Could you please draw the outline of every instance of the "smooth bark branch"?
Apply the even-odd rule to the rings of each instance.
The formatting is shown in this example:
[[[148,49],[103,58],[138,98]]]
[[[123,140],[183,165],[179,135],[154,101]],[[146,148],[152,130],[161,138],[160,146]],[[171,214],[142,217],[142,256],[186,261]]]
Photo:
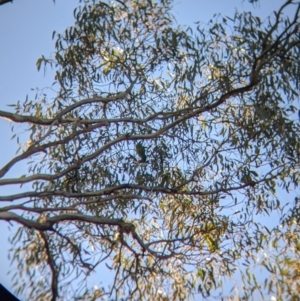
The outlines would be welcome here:
[[[4,196],[0,196],[0,201],[12,201],[24,198],[44,198],[49,197],[60,196],[70,198],[81,198],[94,197],[112,194],[117,191],[129,189],[141,190],[146,192],[155,193],[160,193],[168,195],[187,195],[204,196],[213,195],[221,193],[225,193],[231,191],[237,191],[244,188],[251,186],[252,187],[260,183],[276,178],[280,173],[279,174],[266,178],[257,181],[253,181],[240,185],[231,187],[205,191],[185,191],[181,190],[181,184],[177,187],[173,188],[168,188],[156,186],[151,187],[147,186],[131,184],[122,184],[117,186],[104,188],[98,191],[90,192],[78,193],[74,193],[63,191],[36,192],[32,191],[12,195]]]
[[[48,119],[31,116],[21,115],[14,113],[12,113],[5,111],[0,110],[0,117],[1,117],[8,120],[8,121],[20,123],[29,123],[39,125],[43,125],[48,126],[46,125],[51,125],[55,119]]]
[[[77,102],[72,105],[70,105],[65,109],[58,113],[56,117],[52,119],[48,119],[31,116],[22,115],[5,111],[0,110],[0,117],[7,119],[7,120],[19,123],[29,123],[39,125],[46,125],[44,126],[50,125],[54,122],[58,120],[60,124],[73,122],[77,119],[62,119],[61,117],[66,114],[77,108],[86,104],[97,103],[95,102],[107,103],[113,101],[120,100],[126,97],[131,91],[136,82],[135,80],[125,92],[121,92],[115,96],[107,97],[99,97],[87,98]],[[83,120],[78,120],[78,122],[82,124],[95,122],[89,120],[85,121]],[[100,120],[103,121],[105,120]],[[97,122],[99,121],[94,121]]]
[[[58,296],[58,274],[57,269],[54,258],[53,258],[50,246],[49,246],[46,234],[42,231],[39,231],[39,234],[44,244],[46,255],[47,253],[47,261],[48,265],[50,268],[52,276],[51,283],[52,298],[51,301],[56,301]]]
[[[221,96],[219,100],[212,104],[195,110],[189,113],[173,122],[161,129],[152,134],[144,135],[136,135],[132,137],[124,135],[108,143],[93,154],[84,158],[82,162],[86,162],[98,156],[103,152],[112,146],[122,141],[128,140],[149,139],[157,138],[158,137],[170,129],[192,117],[197,115],[211,110],[217,107],[223,103],[229,98],[237,95],[243,93],[250,91],[258,82],[258,73],[263,66],[264,65],[260,65],[257,71],[254,67],[250,79],[250,83],[246,86],[235,89]],[[53,142],[37,147],[33,146],[28,148],[22,155],[18,156],[13,159],[5,166],[0,170],[0,178],[4,176],[10,169],[13,165],[22,160],[38,152],[45,151],[49,147],[65,143],[77,136],[81,133],[87,132],[84,130],[82,131],[75,132],[64,139],[59,141]],[[131,86],[127,91],[120,94],[120,99],[129,93],[132,88],[134,83],[133,82]],[[61,116],[68,112],[66,111],[60,112]],[[73,109],[72,105],[65,110],[69,109],[72,110]],[[74,104],[77,108],[78,103]],[[199,97],[196,101],[201,99]],[[83,101],[89,101],[88,99]]]
[[[192,117],[197,115],[211,110],[217,107],[223,103],[229,98],[245,92],[250,91],[257,82],[256,70],[254,70],[251,77],[251,81],[248,85],[231,91],[221,96],[219,100],[212,104],[195,110],[179,118],[173,122],[166,126],[156,131],[155,133],[146,135],[137,135],[133,136],[127,135],[123,135],[108,143],[92,154],[82,159],[82,163],[89,161],[97,157],[106,150],[112,146],[120,142],[128,140],[135,141],[133,140],[153,139],[157,138],[166,132],[170,129]],[[11,168],[14,165],[18,162],[36,153],[44,151],[48,148],[57,145],[64,144],[72,139],[82,133],[86,133],[86,130],[74,132],[63,140],[52,142],[39,146],[33,146],[29,147],[27,151],[13,159],[0,170],[0,178],[4,176]],[[33,180],[38,179],[34,176],[26,178],[19,180],[17,178],[15,182],[13,179],[2,180],[6,183],[5,181],[11,181],[7,184],[24,183],[29,182]],[[58,178],[57,176],[49,176],[48,180],[49,179]],[[46,175],[42,175],[41,179],[46,179]],[[69,171],[61,173],[64,174]]]
[[[129,88],[125,91],[117,94],[118,95],[107,97],[96,97],[84,99],[75,103],[74,104],[69,106],[65,109],[58,113],[55,119],[59,119],[58,120],[64,115],[81,106],[88,104],[100,102],[101,103],[108,103],[112,101],[121,100],[125,98],[131,91],[132,90],[137,79],[136,80],[132,82]]]
[[[82,201],[78,201],[72,205],[68,206],[61,206],[53,208],[51,207],[42,208],[38,208],[23,206],[27,203],[30,203],[30,201],[24,202],[23,204],[6,206],[1,208],[0,207],[0,212],[3,212],[13,210],[21,210],[29,212],[41,213],[46,212],[71,211],[75,211],[75,212],[79,211],[76,208],[81,205],[98,204],[110,202],[114,200],[144,200],[149,202],[153,202],[153,201],[150,197],[142,196],[135,194],[112,194],[114,195],[99,198],[96,200],[86,201],[80,202]]]
[[[23,184],[34,181],[38,180],[51,181],[62,177],[70,172],[75,170],[79,168],[80,166],[80,164],[74,164],[72,165],[61,172],[53,175],[45,174],[37,174],[30,176],[21,178],[5,179],[0,180],[0,186],[12,184]]]
[[[46,218],[41,222],[30,220],[22,217],[12,212],[0,212],[0,220],[14,221],[27,227],[35,229],[41,231],[52,231],[54,225],[62,222],[73,221],[82,221],[95,224],[102,225],[119,226],[127,229],[132,228],[133,224],[124,222],[122,219],[113,219],[89,216],[77,213],[69,214],[63,214],[47,218]]]
[[[0,171],[0,178],[4,176],[15,164],[35,154],[41,152],[45,152],[47,148],[64,144],[70,141],[74,138],[81,134],[86,133],[86,132],[87,131],[84,130],[80,131],[76,131],[62,140],[54,141],[43,145],[37,146],[31,145],[26,151],[20,155],[14,158],[3,167]]]
[[[19,142],[19,152],[0,169],[0,188],[20,185],[24,190],[13,190],[9,196],[0,195],[0,221],[18,223],[18,229],[13,241],[13,259],[31,281],[30,293],[33,297],[55,301],[73,289],[71,281],[83,283],[70,298],[78,300],[97,300],[105,297],[138,300],[156,300],[165,295],[158,292],[157,287],[170,289],[170,299],[188,299],[196,291],[207,297],[221,288],[245,256],[257,266],[257,256],[263,248],[265,254],[274,236],[286,252],[271,249],[272,256],[265,256],[263,266],[275,266],[271,261],[278,255],[275,263],[285,271],[282,255],[287,254],[296,262],[290,239],[297,216],[288,206],[276,193],[277,188],[289,191],[293,185],[299,186],[298,158],[299,154],[299,121],[294,119],[298,108],[297,89],[299,85],[299,1],[286,0],[282,7],[265,21],[249,12],[236,13],[233,17],[216,18],[203,29],[200,23],[195,31],[177,26],[172,16],[172,0],[140,1],[124,0],[113,2],[84,3],[74,10],[75,24],[56,37],[54,58],[39,58],[37,66],[55,66],[55,83],[58,93],[52,98],[37,92],[36,99],[16,104],[14,113],[0,111],[0,117],[23,125],[29,137],[26,146]],[[105,265],[116,274],[111,288],[95,289],[88,285],[88,276]],[[265,228],[259,217],[271,215],[277,211],[287,222],[273,230]],[[262,286],[248,282],[240,270],[244,284],[242,294],[233,296],[242,299]],[[7,174],[24,162],[28,162],[28,173],[19,178]],[[295,16],[283,16],[283,9],[296,6]],[[45,283],[36,278],[37,267],[42,277],[48,277]],[[275,296],[284,299],[270,283]],[[253,279],[249,263],[246,274]]]

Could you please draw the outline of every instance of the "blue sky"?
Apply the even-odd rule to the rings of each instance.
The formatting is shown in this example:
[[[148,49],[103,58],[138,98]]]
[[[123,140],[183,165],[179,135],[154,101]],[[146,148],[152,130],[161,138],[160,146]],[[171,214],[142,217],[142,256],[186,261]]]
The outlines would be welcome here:
[[[50,56],[54,51],[54,42],[52,38],[52,31],[63,32],[65,28],[73,24],[73,10],[78,4],[78,0],[56,0],[55,4],[50,0],[14,0],[14,4],[10,3],[0,6],[0,39],[1,43],[0,52],[0,110],[12,110],[6,105],[24,100],[27,94],[33,96],[34,92],[29,89],[48,87],[52,85],[53,79],[53,74],[49,68],[45,76],[43,72],[36,72],[36,61],[41,55]],[[236,7],[239,11],[254,9],[246,0],[175,0],[173,13],[179,24],[192,25],[195,21],[200,21],[206,24],[215,13],[221,13],[222,15],[233,16]],[[7,250],[11,247],[7,242],[9,234],[8,223],[0,221],[1,240],[0,249],[0,283],[12,290],[12,283],[10,277],[6,275],[9,270],[9,262],[7,258]],[[10,140],[11,134],[9,122],[0,119],[0,136],[1,140],[0,149],[0,163],[1,167],[14,155],[17,148],[15,141]],[[260,0],[259,4],[255,5],[255,11],[263,19],[282,4],[284,0]],[[17,168],[13,169],[8,176],[20,176],[26,172],[26,165],[22,165]],[[12,189],[2,188],[0,194],[9,194]],[[19,187],[13,187],[14,191]]]

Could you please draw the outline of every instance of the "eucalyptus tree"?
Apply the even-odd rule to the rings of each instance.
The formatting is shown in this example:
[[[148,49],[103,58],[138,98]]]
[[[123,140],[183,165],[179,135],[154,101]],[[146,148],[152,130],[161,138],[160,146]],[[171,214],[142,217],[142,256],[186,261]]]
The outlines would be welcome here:
[[[14,105],[14,112],[1,111],[0,116],[25,126],[29,141],[20,145],[16,156],[0,170],[0,185],[7,187],[18,184],[26,189],[1,197],[0,220],[20,225],[12,241],[12,259],[19,268],[14,278],[19,291],[29,287],[30,300],[185,300],[195,294],[250,300],[257,293],[267,296],[274,295],[280,300],[298,300],[299,296],[299,227],[299,206],[296,202],[284,211],[287,201],[278,198],[277,189],[289,190],[299,184],[299,125],[296,117],[299,88],[299,2],[289,0],[264,23],[250,12],[237,13],[231,17],[216,16],[206,27],[187,28],[177,25],[171,13],[172,0],[125,0],[110,3],[106,1],[88,1],[74,10],[75,24],[62,34],[54,33],[56,51],[52,58],[41,57],[37,62],[37,68],[55,68],[54,94],[46,95],[42,89],[33,100],[27,99]],[[23,161],[28,162],[28,173],[17,178],[8,178],[6,173]],[[261,221],[273,212],[285,213],[273,230]],[[231,292],[224,290],[225,283],[240,273],[241,285]],[[111,286],[89,286],[98,282],[107,271],[111,276]],[[255,277],[257,265],[265,268],[267,275],[264,283]],[[287,18],[284,10],[293,7],[294,15]]]

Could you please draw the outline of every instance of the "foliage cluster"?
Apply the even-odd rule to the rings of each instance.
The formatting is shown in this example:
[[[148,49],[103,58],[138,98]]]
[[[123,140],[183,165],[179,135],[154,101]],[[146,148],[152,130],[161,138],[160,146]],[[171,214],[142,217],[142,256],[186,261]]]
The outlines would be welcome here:
[[[34,99],[16,103],[14,113],[0,111],[0,115],[16,123],[28,124],[29,141],[20,147],[17,155],[0,170],[0,185],[31,185],[28,191],[0,197],[0,201],[12,203],[0,207],[0,220],[17,222],[20,226],[12,241],[12,259],[20,268],[14,279],[20,292],[30,283],[30,300],[100,300],[104,299],[133,300],[186,300],[190,296],[198,293],[205,297],[213,295],[223,298],[226,294],[233,300],[250,300],[258,292],[263,297],[272,294],[280,300],[299,300],[299,248],[299,204],[293,204],[289,212],[283,210],[288,203],[278,197],[277,189],[289,190],[299,185],[299,125],[294,116],[297,111],[300,73],[299,54],[299,2],[289,0],[264,23],[250,12],[236,13],[232,18],[217,16],[203,29],[200,22],[193,28],[179,27],[171,14],[172,0],[116,0],[113,4],[106,1],[88,1],[74,10],[75,24],[62,34],[56,34],[56,52],[53,58],[42,57],[37,62],[37,68],[55,67],[55,97],[51,98],[42,92]],[[105,269],[115,274],[111,286],[96,289],[88,286],[88,276]],[[19,178],[6,178],[7,171],[23,160],[28,160],[29,173]],[[224,282],[240,272],[243,283],[237,291],[223,292]],[[263,218],[274,213],[285,213],[277,227],[270,229],[263,223]],[[268,274],[264,283],[255,278],[257,265],[263,267]],[[290,6],[294,7],[294,16],[286,17],[283,11]]]

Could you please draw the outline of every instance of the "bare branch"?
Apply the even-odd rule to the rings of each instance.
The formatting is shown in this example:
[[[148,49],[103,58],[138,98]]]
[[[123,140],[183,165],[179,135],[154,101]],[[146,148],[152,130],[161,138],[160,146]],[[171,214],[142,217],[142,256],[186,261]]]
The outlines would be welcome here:
[[[47,261],[51,271],[52,276],[51,281],[51,285],[52,297],[51,301],[56,301],[58,297],[58,272],[56,266],[55,261],[51,253],[51,250],[48,243],[47,237],[45,233],[41,231],[39,231],[39,234],[44,244],[45,249],[47,256]]]
[[[127,223],[120,219],[113,219],[97,217],[89,216],[77,213],[67,214],[63,214],[43,219],[43,222],[38,222],[24,218],[14,213],[10,212],[0,212],[0,219],[8,221],[14,221],[21,224],[26,227],[41,231],[52,231],[54,225],[61,222],[72,221],[83,221],[100,225],[106,225],[117,226],[128,229],[132,227],[132,223]]]

